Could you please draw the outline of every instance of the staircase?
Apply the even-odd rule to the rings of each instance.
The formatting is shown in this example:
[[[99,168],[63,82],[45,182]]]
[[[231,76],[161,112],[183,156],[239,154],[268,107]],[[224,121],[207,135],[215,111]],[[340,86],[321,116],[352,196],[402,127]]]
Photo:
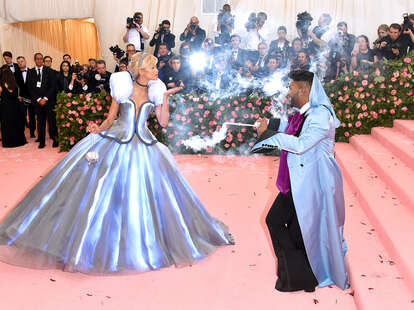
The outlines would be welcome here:
[[[347,259],[349,267],[351,284],[356,304],[359,309],[414,309],[414,121],[396,120],[393,128],[373,128],[371,135],[360,135],[352,137],[349,144],[345,143],[337,143],[335,148],[336,152],[336,158],[341,168],[344,180],[347,217],[345,231],[349,249]]]

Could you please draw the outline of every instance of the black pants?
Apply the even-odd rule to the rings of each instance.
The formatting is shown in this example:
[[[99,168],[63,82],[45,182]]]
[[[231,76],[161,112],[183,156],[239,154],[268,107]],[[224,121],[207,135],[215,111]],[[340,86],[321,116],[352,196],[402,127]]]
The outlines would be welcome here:
[[[311,269],[307,256],[292,197],[291,191],[286,195],[279,193],[266,218],[266,223],[268,227],[276,256],[278,260],[278,269],[277,271],[278,279],[276,283],[276,289],[280,291],[294,291],[312,288],[319,285]]]
[[[37,119],[38,137],[40,144],[45,144],[46,128],[46,121],[48,121],[49,125],[49,135],[51,139],[55,140],[57,139],[57,135],[56,114],[53,109],[54,109],[54,106],[47,104],[44,106],[40,106],[38,103],[37,108]]]
[[[34,136],[36,128],[36,112],[34,104],[22,104],[23,106],[23,114],[26,126],[29,128],[30,134],[32,136]],[[29,120],[27,123],[27,116],[28,115]]]

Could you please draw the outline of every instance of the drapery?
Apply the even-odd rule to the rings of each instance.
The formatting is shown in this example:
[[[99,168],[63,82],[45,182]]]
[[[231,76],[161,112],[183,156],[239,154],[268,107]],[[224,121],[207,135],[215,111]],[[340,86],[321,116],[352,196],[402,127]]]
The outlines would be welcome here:
[[[132,16],[134,12],[141,11],[144,15],[144,23],[152,36],[158,24],[164,19],[170,20],[173,32],[176,36],[177,48],[179,44],[178,36],[183,31],[191,16],[196,15],[200,20],[200,26],[206,30],[208,37],[214,37],[216,15],[202,15],[202,0],[126,0],[120,1],[102,0],[0,0],[0,15],[3,23],[20,22],[51,19],[94,18],[98,34],[101,56],[113,65],[113,59],[108,47],[116,44],[125,47],[122,37],[125,32],[125,21],[127,16]],[[403,12],[414,12],[414,0],[408,0],[303,0],[231,0],[233,12],[236,16],[236,29],[239,33],[244,31],[244,25],[250,12],[264,11],[269,15],[263,31],[265,38],[272,41],[276,36],[276,30],[278,26],[283,25],[287,26],[289,40],[297,36],[295,27],[296,15],[306,10],[311,13],[314,18],[313,27],[322,13],[329,13],[333,18],[333,25],[340,21],[346,21],[349,26],[349,32],[357,35],[366,34],[372,41],[376,39],[376,31],[379,24],[401,23]],[[0,45],[4,52],[6,46],[18,46],[13,40],[36,40],[28,33],[20,34],[16,32],[11,36],[3,36],[10,30],[8,25],[2,25],[0,33]],[[47,48],[54,49],[57,43],[51,44],[43,43],[44,53],[48,52]],[[24,50],[23,54],[31,54],[31,50]],[[70,40],[80,40],[75,37]],[[151,51],[147,43],[146,48]],[[72,53],[77,54],[77,50]]]
[[[48,55],[52,57],[53,61],[52,67],[58,70],[62,60],[62,56],[66,53],[72,55],[74,62],[77,58],[81,64],[86,63],[90,57],[96,58],[100,58],[99,46],[95,24],[86,19],[77,19],[75,20],[45,20],[29,22],[21,22],[4,25],[2,30],[2,50],[9,50],[14,54],[14,58],[21,55],[26,58],[29,67],[34,66],[33,56],[35,52],[40,52],[44,55]]]

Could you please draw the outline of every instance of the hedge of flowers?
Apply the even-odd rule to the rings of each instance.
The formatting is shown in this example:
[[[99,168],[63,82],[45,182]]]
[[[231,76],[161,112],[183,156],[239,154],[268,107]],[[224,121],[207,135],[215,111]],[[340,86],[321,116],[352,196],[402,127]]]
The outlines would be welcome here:
[[[149,127],[158,140],[168,145],[171,150],[178,153],[196,153],[193,149],[184,146],[183,141],[197,135],[205,139],[209,139],[215,131],[219,131],[225,122],[254,124],[259,117],[271,117],[269,110],[272,104],[270,98],[260,98],[256,96],[242,96],[222,98],[216,98],[207,94],[196,95],[192,94],[174,95],[170,104],[170,121],[164,129],[160,127],[155,117],[152,117],[149,121]],[[232,126],[228,129],[226,139],[217,144],[215,147],[209,147],[197,153],[216,154],[226,153],[239,154],[249,154],[249,150],[256,140],[257,136],[256,130],[251,127],[242,127]]]
[[[369,134],[372,127],[381,126],[391,127],[394,119],[414,119],[414,52],[411,53],[399,60],[389,61],[385,60],[378,63],[369,72],[354,72],[340,77],[334,81],[325,84],[325,90],[330,97],[331,101],[334,106],[337,116],[341,122],[341,126],[336,130],[336,140],[341,141],[348,142],[351,136],[357,134]]]
[[[325,89],[333,104],[341,125],[336,132],[336,140],[347,142],[353,134],[369,134],[373,126],[392,126],[393,119],[414,119],[414,51],[402,59],[394,61],[383,61],[377,64],[367,72],[354,72],[340,77],[334,81],[325,84]],[[225,122],[236,122],[253,124],[259,117],[270,116],[269,112],[271,104],[270,98],[263,98],[255,96],[238,96],[223,98],[216,98],[211,94],[184,94],[171,96],[170,109],[170,121],[166,128],[161,128],[155,118],[151,117],[148,123],[150,128],[159,141],[167,145],[173,152],[182,153],[194,153],[194,151],[185,147],[183,141],[197,135],[207,139],[220,129]],[[75,95],[62,93],[58,95],[56,108],[59,133],[60,151],[67,151],[82,138],[87,135],[86,128],[91,121],[100,124],[106,116],[111,102],[111,97],[105,92],[98,94]],[[251,147],[257,137],[256,131],[250,127],[229,127],[226,138],[214,147],[205,149],[200,153],[215,154],[248,154]]]
[[[86,128],[90,122],[95,122],[99,124],[106,118],[111,102],[111,97],[104,91],[99,94],[86,94],[74,95],[70,93],[67,94],[63,92],[57,95],[56,117],[59,134],[58,140],[60,147],[60,151],[69,151],[76,143],[87,135]]]

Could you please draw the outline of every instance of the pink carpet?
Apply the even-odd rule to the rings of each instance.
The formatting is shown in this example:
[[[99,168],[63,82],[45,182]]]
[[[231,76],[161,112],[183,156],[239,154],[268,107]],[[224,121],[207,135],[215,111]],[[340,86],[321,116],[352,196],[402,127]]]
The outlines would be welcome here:
[[[317,289],[315,293],[279,293],[274,289],[276,264],[264,220],[266,214],[277,193],[274,183],[278,165],[278,157],[238,157],[177,155],[176,159],[182,172],[212,215],[222,220],[228,225],[236,240],[236,246],[219,249],[203,261],[191,267],[178,268],[172,267],[157,271],[125,276],[99,277],[75,273],[67,273],[56,270],[32,270],[0,263],[0,309],[39,309],[44,310],[59,309],[167,309],[196,310],[211,309],[215,310],[274,309],[292,308],[298,309],[414,309],[414,301],[400,271],[389,261],[392,261],[364,212],[354,190],[345,183],[347,211],[346,233],[349,249],[347,260],[351,276],[352,288],[346,292],[334,287]],[[0,220],[46,171],[64,155],[51,148],[49,143],[44,150],[37,150],[37,144],[30,143],[23,147],[12,149],[0,149]],[[397,307],[390,307],[391,303],[392,300]]]

